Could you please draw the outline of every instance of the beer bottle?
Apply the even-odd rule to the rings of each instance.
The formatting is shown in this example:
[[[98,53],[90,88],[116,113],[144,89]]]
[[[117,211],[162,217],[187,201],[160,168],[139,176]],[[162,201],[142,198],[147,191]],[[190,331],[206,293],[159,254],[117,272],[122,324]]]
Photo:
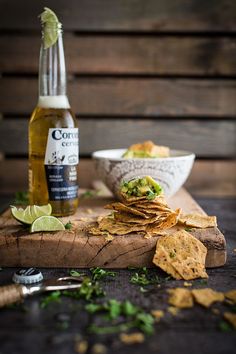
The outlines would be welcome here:
[[[29,125],[29,184],[30,204],[43,205],[50,203],[52,207],[52,214],[56,216],[64,216],[73,214],[78,206],[78,196],[77,169],[79,154],[78,126],[74,115],[71,110],[66,91],[66,78],[65,63],[62,34],[62,26],[54,12],[46,7],[45,10],[41,15],[42,27],[42,41],[40,53],[39,72],[39,94],[38,103],[32,114]]]

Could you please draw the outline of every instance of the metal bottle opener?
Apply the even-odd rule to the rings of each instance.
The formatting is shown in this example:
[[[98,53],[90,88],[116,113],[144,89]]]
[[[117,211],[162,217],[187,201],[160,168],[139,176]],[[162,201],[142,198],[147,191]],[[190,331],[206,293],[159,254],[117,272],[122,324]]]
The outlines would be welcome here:
[[[77,289],[81,287],[83,281],[83,277],[79,277],[67,276],[68,277],[63,277],[55,279],[44,280],[43,282],[29,285],[18,284],[14,284],[0,287],[0,308],[14,303],[22,301],[24,298],[35,294],[44,292],[49,291],[64,290]]]

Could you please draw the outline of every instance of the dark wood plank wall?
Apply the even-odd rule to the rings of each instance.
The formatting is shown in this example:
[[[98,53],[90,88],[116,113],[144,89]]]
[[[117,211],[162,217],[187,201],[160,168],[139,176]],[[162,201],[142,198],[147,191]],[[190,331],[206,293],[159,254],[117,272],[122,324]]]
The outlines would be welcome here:
[[[37,17],[45,5],[55,10],[64,25],[64,40],[68,78],[68,88],[70,100],[73,108],[80,120],[82,161],[79,171],[81,186],[88,186],[88,181],[84,174],[89,172],[95,177],[92,164],[88,158],[95,149],[125,147],[135,142],[150,138],[158,143],[196,152],[198,159],[188,185],[193,192],[206,193],[206,188],[212,191],[212,183],[225,194],[230,195],[235,194],[236,108],[236,2],[231,0],[63,0],[34,1],[0,0],[0,168],[0,192],[7,193],[27,187],[27,126],[30,115],[37,101],[37,78],[40,41],[40,24]]]

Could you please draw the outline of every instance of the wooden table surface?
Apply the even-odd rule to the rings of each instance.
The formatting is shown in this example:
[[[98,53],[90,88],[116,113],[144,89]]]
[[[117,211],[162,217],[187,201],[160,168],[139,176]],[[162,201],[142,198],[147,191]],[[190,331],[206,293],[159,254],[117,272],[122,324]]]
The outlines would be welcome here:
[[[52,303],[45,309],[40,308],[40,301],[43,295],[34,297],[25,301],[23,310],[18,308],[8,308],[0,310],[0,354],[29,354],[34,353],[47,354],[51,353],[64,354],[76,353],[75,348],[75,340],[81,337],[89,341],[89,347],[87,353],[94,353],[93,348],[94,343],[103,343],[107,348],[107,353],[120,353],[124,354],[133,352],[137,354],[145,352],[146,354],[153,353],[168,354],[173,353],[200,354],[225,354],[234,352],[236,341],[235,331],[221,331],[220,326],[223,316],[214,314],[209,310],[204,309],[199,306],[183,310],[175,317],[167,313],[160,323],[155,324],[155,334],[147,338],[145,342],[128,346],[121,343],[117,334],[111,335],[87,335],[86,329],[93,319],[83,309],[85,302],[66,298],[60,303]],[[197,198],[199,203],[208,214],[217,215],[219,226],[224,233],[227,241],[228,260],[225,266],[221,268],[208,270],[209,278],[207,285],[198,280],[193,281],[193,287],[200,288],[208,286],[216,290],[225,291],[236,287],[236,241],[235,219],[236,203],[234,199],[227,198]],[[101,282],[107,294],[107,298],[114,298],[120,300],[128,299],[148,311],[155,309],[167,309],[167,289],[183,285],[182,281],[169,280],[159,288],[155,284],[149,287],[150,291],[141,294],[138,286],[129,282],[132,271],[128,270],[118,270],[115,280]],[[61,276],[68,274],[68,269],[41,269],[45,278]],[[5,268],[0,273],[0,285],[9,283],[14,272],[14,268]],[[9,198],[0,198],[1,207],[9,205]],[[228,309],[226,305],[214,305],[222,312]],[[149,270],[153,274],[157,273],[161,276],[165,276],[157,270]],[[63,324],[66,320],[68,327],[64,328]]]

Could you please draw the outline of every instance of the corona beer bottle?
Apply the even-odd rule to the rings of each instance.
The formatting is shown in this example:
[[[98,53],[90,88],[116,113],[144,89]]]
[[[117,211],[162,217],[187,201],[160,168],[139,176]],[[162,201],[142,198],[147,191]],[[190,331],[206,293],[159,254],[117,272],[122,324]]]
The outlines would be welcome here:
[[[39,94],[38,103],[32,114],[29,125],[29,184],[30,204],[43,205],[50,203],[52,207],[52,214],[58,216],[66,216],[74,213],[78,204],[78,195],[77,172],[79,144],[78,137],[78,126],[74,115],[71,110],[66,91],[66,78],[65,63],[62,34],[62,27],[55,14],[49,9],[46,8],[41,17],[43,27],[42,34],[42,43],[40,52],[39,75]]]

